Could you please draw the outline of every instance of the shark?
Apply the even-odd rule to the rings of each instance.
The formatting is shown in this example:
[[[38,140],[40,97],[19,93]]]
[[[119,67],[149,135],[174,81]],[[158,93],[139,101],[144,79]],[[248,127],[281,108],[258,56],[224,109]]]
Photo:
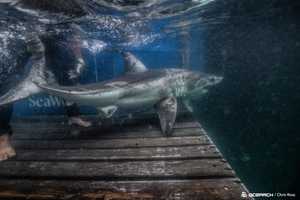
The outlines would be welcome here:
[[[131,109],[154,108],[158,116],[162,133],[167,136],[171,136],[177,113],[178,103],[178,99],[183,99],[183,102],[187,102],[187,100],[196,96],[202,95],[207,93],[211,87],[221,82],[224,77],[203,73],[197,72],[185,69],[172,68],[156,69],[149,69],[135,56],[129,52],[123,52],[125,70],[122,76],[109,80],[91,84],[72,86],[63,86],[39,83],[35,83],[40,89],[49,94],[61,97],[70,102],[75,102],[80,105],[87,105],[96,107],[100,115],[110,119],[119,109]]]
[[[25,76],[16,84],[9,88],[9,90],[0,97],[0,106],[6,105],[26,98],[30,96],[41,92],[41,90],[35,83],[39,82],[41,84],[45,84],[45,83],[54,81],[54,78],[51,72],[47,70],[46,63],[44,52],[44,46],[37,35],[32,35],[28,37],[26,43],[27,48],[31,55],[27,62],[25,68],[29,68],[29,69]]]
[[[56,82],[54,75],[47,65],[45,52],[46,48],[44,40],[51,35],[46,28],[46,26],[49,22],[56,21],[56,19],[63,20],[67,18],[80,17],[89,14],[89,12],[85,10],[83,5],[84,1],[80,0],[25,0],[0,0],[1,9],[8,10],[7,13],[12,12],[12,15],[3,15],[7,22],[14,13],[21,18],[16,20],[15,24],[10,25],[9,23],[0,21],[0,34],[2,37],[2,48],[0,48],[0,52],[3,51],[0,55],[0,83],[1,87],[0,106],[10,104],[41,92],[41,89],[34,82],[45,83],[49,83]],[[73,76],[79,76],[84,67],[84,62],[82,58],[78,57],[77,63],[71,71]],[[17,77],[17,80],[8,80],[7,76],[9,76],[3,72],[17,70],[18,67],[24,69],[22,72],[22,76]],[[18,57],[23,51],[26,56],[26,62],[23,62],[24,66],[9,65],[8,61],[15,59],[17,59],[16,63],[20,62]],[[7,43],[11,44],[13,42],[25,43],[23,49],[20,48],[10,52],[8,50],[10,46],[4,46]],[[27,18],[38,17],[38,21],[29,22]],[[75,24],[71,29],[80,29]],[[3,27],[8,25],[9,29],[3,28]],[[10,77],[15,78],[11,72]],[[55,30],[60,32],[60,29]],[[14,70],[6,69],[10,68]]]

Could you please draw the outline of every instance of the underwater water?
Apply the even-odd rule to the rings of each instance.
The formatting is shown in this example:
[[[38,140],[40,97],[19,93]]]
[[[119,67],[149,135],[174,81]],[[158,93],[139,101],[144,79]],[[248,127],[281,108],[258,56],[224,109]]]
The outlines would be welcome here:
[[[298,132],[300,120],[300,86],[299,65],[300,45],[300,14],[295,10],[299,9],[299,2],[293,1],[236,1],[231,7],[219,8],[220,13],[225,8],[231,10],[230,18],[225,22],[204,31],[204,48],[205,68],[208,72],[223,71],[225,79],[221,85],[204,98],[195,103],[199,120],[206,128],[222,152],[247,186],[250,191],[265,192],[298,192],[300,139]]]
[[[300,137],[297,132],[300,127],[300,76],[299,72],[300,50],[300,17],[298,12],[300,5],[297,1],[283,0],[131,0],[92,0],[83,2],[82,6],[88,14],[70,17],[62,14],[65,10],[54,13],[49,11],[27,12],[13,9],[6,4],[1,5],[0,22],[0,81],[8,79],[8,87],[26,74],[26,67],[12,67],[25,65],[26,55],[24,32],[31,32],[51,38],[60,47],[48,45],[54,50],[47,52],[64,64],[68,64],[69,60],[65,59],[68,52],[65,47],[73,40],[72,35],[80,35],[82,52],[87,68],[79,79],[81,84],[93,83],[117,77],[123,73],[123,62],[118,50],[130,51],[143,61],[146,66],[153,69],[166,68],[184,68],[223,76],[224,80],[207,94],[193,102],[195,115],[250,191],[255,192],[296,192],[298,183],[300,163]],[[44,95],[38,95],[14,104],[14,116],[46,115],[63,114],[64,102],[57,98]],[[88,114],[95,113],[95,108],[82,107],[82,112]]]

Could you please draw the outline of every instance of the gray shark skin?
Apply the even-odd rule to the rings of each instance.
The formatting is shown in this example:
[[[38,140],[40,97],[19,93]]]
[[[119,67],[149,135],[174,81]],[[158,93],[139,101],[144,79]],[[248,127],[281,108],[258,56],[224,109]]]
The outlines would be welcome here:
[[[135,109],[149,107],[154,107],[157,111],[160,120],[162,132],[168,136],[170,135],[176,118],[177,108],[177,99],[179,98],[188,99],[196,95],[202,95],[208,92],[208,89],[212,86],[217,84],[222,81],[222,77],[200,73],[182,69],[171,69],[147,70],[141,61],[140,61],[130,53],[124,53],[125,64],[134,64],[126,67],[125,75],[118,78],[98,83],[73,87],[53,86],[42,84],[37,85],[49,94],[61,97],[69,101],[78,103],[80,105],[89,105],[97,107],[101,114],[102,114],[106,117],[111,117],[119,109]]]
[[[28,62],[31,64],[30,69],[27,76],[15,86],[11,88],[5,94],[0,97],[0,106],[12,103],[13,102],[24,99],[30,96],[41,92],[41,89],[35,83],[43,84],[47,83],[52,82],[50,76],[50,72],[48,72],[49,77],[47,77],[47,73],[45,61],[44,50],[44,46],[37,35],[31,35],[33,36],[28,36],[27,45],[29,51],[32,54]]]

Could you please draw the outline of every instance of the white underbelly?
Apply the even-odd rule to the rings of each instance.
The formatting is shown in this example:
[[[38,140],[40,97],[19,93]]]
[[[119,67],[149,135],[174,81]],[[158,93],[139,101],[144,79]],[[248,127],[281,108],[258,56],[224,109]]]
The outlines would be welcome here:
[[[118,101],[118,107],[128,109],[135,109],[146,107],[150,107],[155,105],[160,99],[158,97],[144,96],[134,96],[136,97],[125,98]]]

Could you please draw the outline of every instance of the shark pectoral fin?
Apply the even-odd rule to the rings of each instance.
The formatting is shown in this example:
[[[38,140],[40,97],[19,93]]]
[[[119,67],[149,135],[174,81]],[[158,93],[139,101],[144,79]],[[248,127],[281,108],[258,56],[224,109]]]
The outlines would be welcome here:
[[[164,135],[165,134],[167,136],[171,136],[173,127],[176,119],[177,111],[177,99],[174,97],[170,97],[168,98],[167,98],[158,103],[156,108],[160,121],[161,129]]]
[[[144,65],[142,61],[141,61],[136,57],[132,54],[128,52],[122,52],[123,58],[124,56],[125,73],[139,73],[144,72],[148,70],[146,66]]]
[[[118,107],[113,105],[114,106],[110,106],[98,108],[96,109],[99,111],[99,115],[104,117],[107,118],[111,118],[118,109]]]

